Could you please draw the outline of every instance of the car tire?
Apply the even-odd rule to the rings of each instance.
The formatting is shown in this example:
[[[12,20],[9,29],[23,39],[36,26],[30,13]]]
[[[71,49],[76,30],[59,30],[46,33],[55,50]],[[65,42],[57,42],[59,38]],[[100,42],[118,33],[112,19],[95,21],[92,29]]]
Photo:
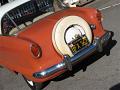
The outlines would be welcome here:
[[[29,80],[23,76],[23,77],[25,81],[31,89],[32,90],[42,90],[43,84],[43,83],[34,82],[30,80]]]
[[[52,36],[52,41],[55,49],[58,53],[62,55],[66,55],[66,54],[70,56],[71,58],[73,55],[73,54],[70,49],[66,43],[65,38],[65,34],[68,27],[74,24],[79,25],[83,28],[84,31],[86,36],[88,39],[89,43],[93,42],[92,41],[92,34],[91,29],[88,23],[82,18],[78,16],[66,16],[68,17],[64,17],[58,21],[55,25],[53,29]]]

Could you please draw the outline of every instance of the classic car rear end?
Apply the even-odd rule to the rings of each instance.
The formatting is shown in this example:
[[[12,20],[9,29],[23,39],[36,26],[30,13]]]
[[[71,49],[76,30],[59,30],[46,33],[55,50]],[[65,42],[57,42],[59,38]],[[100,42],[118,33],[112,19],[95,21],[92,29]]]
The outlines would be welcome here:
[[[47,17],[35,23],[31,26],[27,28],[23,31],[19,33],[17,37],[21,38],[21,39],[33,41],[39,46],[40,46],[42,55],[37,61],[36,60],[38,67],[35,65],[32,66],[36,67],[36,72],[33,73],[34,80],[39,82],[40,81],[45,81],[43,80],[54,78],[54,77],[60,75],[62,70],[62,72],[67,69],[70,70],[72,70],[72,65],[76,63],[81,61],[83,59],[96,51],[102,52],[103,50],[104,44],[108,41],[111,36],[111,32],[107,31],[104,30],[101,23],[101,18],[100,12],[95,9],[85,8],[71,8],[66,10],[58,12]],[[53,29],[54,29],[56,24],[61,18],[66,17],[70,17],[70,15],[73,19],[75,15],[76,16],[84,18],[84,20],[86,20],[89,25],[90,29],[92,33],[92,40],[87,42],[87,39],[81,40],[84,41],[85,45],[77,42],[78,45],[79,43],[79,46],[76,45],[76,43],[71,47],[77,49],[74,51],[71,50],[63,52],[56,48],[53,40],[57,40],[55,39],[51,39],[55,37],[53,37],[54,32]],[[82,47],[82,48],[78,48],[78,47]],[[91,13],[89,11],[90,9]],[[71,21],[67,22],[70,23],[70,22]],[[62,46],[64,46],[63,43]],[[71,51],[71,53],[68,52]],[[65,47],[64,50],[66,49]],[[75,22],[74,24],[76,24]],[[60,32],[59,34],[61,34]],[[62,38],[61,36],[60,38]],[[81,46],[83,45],[83,47]],[[61,30],[62,32],[62,29]]]
[[[43,18],[42,14],[44,14],[43,12],[37,13],[35,13],[35,8],[33,7],[28,10],[25,7],[25,10],[23,10],[24,6],[26,7],[26,5],[30,6],[31,5],[35,5],[28,0],[29,3],[20,5],[23,7],[17,6],[13,9],[11,11],[7,11],[2,17],[1,21],[1,26],[0,47],[0,65],[6,67],[15,72],[21,73],[24,77],[26,81],[33,90],[39,90],[41,87],[41,83],[45,82],[54,78],[65,72],[66,70],[70,70],[71,71],[73,66],[85,59],[87,57],[96,52],[96,51],[101,52],[103,51],[103,47],[105,47],[111,36],[111,32],[109,31],[104,30],[102,26],[102,17],[101,13],[97,9],[91,8],[83,8],[77,7],[65,9],[58,12],[52,13],[54,12],[45,12],[47,16]],[[31,22],[33,22],[28,25],[26,24],[27,20]],[[14,12],[22,11],[18,14],[14,13]],[[5,27],[7,23],[11,27]],[[25,20],[25,18],[24,14],[27,16]],[[20,17],[20,14],[24,16]],[[21,27],[21,26],[25,25],[25,27]],[[26,9],[27,11],[28,13],[26,14]]]

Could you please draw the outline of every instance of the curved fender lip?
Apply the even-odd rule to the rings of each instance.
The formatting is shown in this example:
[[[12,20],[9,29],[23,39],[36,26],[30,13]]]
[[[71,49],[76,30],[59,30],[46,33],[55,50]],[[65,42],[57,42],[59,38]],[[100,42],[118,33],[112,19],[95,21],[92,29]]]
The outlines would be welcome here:
[[[1,36],[0,39],[0,62],[1,66],[3,66],[13,71],[20,72],[18,73],[29,75],[31,74],[31,76],[34,70],[34,69],[35,68],[30,66],[35,66],[36,64],[34,63],[35,61],[31,54],[30,47],[30,45],[34,43],[35,42],[33,42],[26,40],[13,36]]]

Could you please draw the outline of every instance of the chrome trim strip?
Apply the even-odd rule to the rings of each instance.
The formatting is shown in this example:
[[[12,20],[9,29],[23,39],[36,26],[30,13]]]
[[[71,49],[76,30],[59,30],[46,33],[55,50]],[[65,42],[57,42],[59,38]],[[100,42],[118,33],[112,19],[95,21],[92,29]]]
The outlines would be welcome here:
[[[62,70],[69,70],[70,69],[71,70],[73,68],[68,67],[75,64],[79,62],[85,58],[86,57],[90,55],[96,51],[100,51],[100,52],[102,51],[98,49],[100,48],[101,49],[102,48],[103,49],[104,42],[105,43],[109,41],[107,40],[109,40],[111,36],[111,32],[107,31],[103,37],[101,38],[96,38],[94,39],[94,43],[84,50],[78,53],[73,57],[67,57],[67,60],[70,60],[67,62],[66,63],[64,59],[63,62],[62,62],[51,67],[41,72],[37,72],[32,75],[36,78],[44,78],[56,73],[57,72],[61,71]],[[70,61],[70,66],[69,64]]]
[[[53,66],[41,72],[34,73],[33,76],[37,78],[41,78],[49,76],[61,70],[65,69],[65,64],[66,63],[62,62],[61,63]]]

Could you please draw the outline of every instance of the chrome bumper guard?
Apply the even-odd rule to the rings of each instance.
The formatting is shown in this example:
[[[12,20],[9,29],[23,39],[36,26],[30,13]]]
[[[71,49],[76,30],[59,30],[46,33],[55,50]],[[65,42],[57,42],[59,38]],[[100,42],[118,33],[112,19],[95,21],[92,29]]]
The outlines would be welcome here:
[[[89,47],[85,49],[81,52],[78,53],[72,57],[70,57],[67,55],[64,56],[64,60],[60,63],[53,66],[41,72],[37,72],[32,75],[36,78],[44,78],[54,74],[62,70],[70,70],[71,71],[72,70],[72,66],[77,63],[79,62],[86,57],[90,55],[96,51],[101,52],[103,51],[103,46],[105,46],[111,37],[112,35],[110,31],[108,31],[103,35],[104,36],[100,38],[96,37],[93,42]]]

